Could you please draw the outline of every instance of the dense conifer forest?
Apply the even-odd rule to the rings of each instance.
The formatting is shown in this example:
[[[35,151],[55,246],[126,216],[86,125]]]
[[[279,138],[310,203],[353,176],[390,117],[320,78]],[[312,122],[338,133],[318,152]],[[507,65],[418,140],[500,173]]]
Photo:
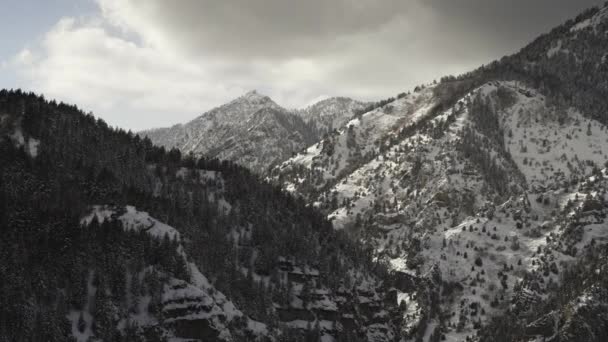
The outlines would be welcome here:
[[[0,145],[0,220],[2,265],[0,275],[3,280],[0,295],[0,341],[63,340],[70,330],[65,317],[73,309],[80,309],[87,305],[87,286],[89,277],[97,290],[91,306],[95,336],[133,341],[135,333],[150,333],[115,328],[121,318],[137,308],[137,294],[151,296],[150,311],[158,310],[163,281],[173,278],[189,281],[190,275],[184,261],[177,251],[177,242],[166,237],[158,239],[141,232],[126,231],[119,221],[92,222],[87,226],[80,221],[95,205],[107,205],[117,208],[118,217],[127,205],[152,213],[156,219],[179,229],[182,243],[190,261],[194,262],[219,290],[227,296],[250,318],[276,326],[278,318],[272,303],[288,303],[292,284],[279,280],[279,256],[298,267],[309,267],[319,272],[318,279],[303,282],[309,286],[334,290],[385,276],[385,266],[371,262],[370,253],[331,228],[331,224],[318,212],[263,181],[246,169],[229,162],[184,156],[177,150],[166,151],[131,133],[111,128],[101,120],[85,114],[76,107],[51,101],[30,93],[2,90],[0,94],[0,118],[2,138]],[[149,268],[155,269],[139,280],[132,277]],[[222,175],[200,181],[200,172],[210,175]]]

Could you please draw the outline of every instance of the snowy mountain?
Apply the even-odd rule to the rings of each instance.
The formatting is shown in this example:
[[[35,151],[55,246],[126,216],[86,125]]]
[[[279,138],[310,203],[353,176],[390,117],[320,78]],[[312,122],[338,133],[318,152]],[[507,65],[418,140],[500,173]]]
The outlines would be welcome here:
[[[383,139],[395,133],[398,127],[410,124],[414,124],[426,114],[433,106],[433,102],[429,100],[434,96],[431,88],[425,88],[411,94],[406,95],[386,105],[365,113],[351,120],[340,130],[332,133],[327,137],[310,147],[305,151],[284,162],[274,170],[288,190],[296,190],[300,193],[315,192],[334,183],[360,166],[363,161],[372,159],[384,146]],[[299,171],[311,174],[306,177],[300,178]],[[294,175],[293,181],[284,179]]]
[[[0,90],[0,341],[321,341],[325,342],[494,341],[605,341],[608,337],[608,68],[608,6],[591,9],[541,37],[517,53],[461,76],[450,76],[376,103],[364,104],[346,99],[330,99],[296,113],[282,108],[267,97],[253,91],[186,124],[142,133],[143,138],[114,128],[73,106],[17,90]],[[270,167],[266,182],[258,176]],[[320,137],[321,130],[337,128]]]
[[[342,128],[347,122],[351,120],[354,114],[365,109],[369,104],[344,97],[334,97],[320,101],[301,110],[297,110],[295,113],[302,117],[304,121],[311,124],[320,137],[336,129]]]
[[[264,173],[269,167],[287,159],[300,150],[318,140],[330,126],[340,125],[348,118],[352,117],[354,111],[362,108],[364,104],[345,98],[335,98],[322,101],[301,111],[289,111],[279,106],[268,97],[252,91],[224,105],[207,112],[190,122],[182,125],[141,132],[140,135],[149,137],[153,143],[170,149],[175,147],[185,154],[192,153],[198,156],[204,155],[208,157],[234,161],[260,174]]]
[[[427,284],[421,288],[398,292],[398,300],[408,307],[407,336],[433,340],[443,337],[450,341],[476,340],[487,341],[560,337],[559,341],[577,341],[576,324],[588,324],[580,333],[588,340],[601,341],[608,319],[600,313],[608,302],[600,289],[608,285],[602,271],[607,265],[603,248],[608,240],[606,178],[608,135],[606,68],[608,20],[608,7],[591,10],[540,38],[516,54],[460,77],[445,77],[441,83],[425,86],[348,122],[344,128],[317,143],[273,169],[269,178],[323,211],[338,230],[342,230],[373,248],[376,257],[388,263],[392,271],[414,283]],[[408,299],[422,296],[431,298],[426,307],[412,306]],[[595,268],[582,275],[575,274],[588,260],[593,260]],[[567,316],[573,305],[581,312],[580,317]],[[543,305],[547,314],[536,316],[534,308]],[[603,300],[593,305],[585,296]],[[570,288],[572,279],[579,285]]]

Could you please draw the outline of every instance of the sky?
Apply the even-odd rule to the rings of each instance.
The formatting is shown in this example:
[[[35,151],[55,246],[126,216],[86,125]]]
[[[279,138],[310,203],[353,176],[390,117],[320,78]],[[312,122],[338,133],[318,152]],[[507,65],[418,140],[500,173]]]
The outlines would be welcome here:
[[[254,0],[0,0],[0,88],[18,88],[42,94],[47,98],[78,105],[82,109],[104,119],[108,124],[136,131],[186,122],[208,110],[255,89],[287,108],[301,108],[328,97],[345,96],[367,101],[380,100],[448,75],[460,74],[520,49],[539,35],[575,16],[583,10],[602,3],[591,0]]]

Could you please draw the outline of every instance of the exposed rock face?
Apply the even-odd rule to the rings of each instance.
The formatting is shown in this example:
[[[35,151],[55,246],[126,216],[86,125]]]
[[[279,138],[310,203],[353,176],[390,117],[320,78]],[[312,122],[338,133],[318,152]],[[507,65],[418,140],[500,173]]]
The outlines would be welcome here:
[[[168,336],[199,341],[230,341],[238,336],[250,336],[251,340],[259,339],[262,333],[267,333],[265,324],[253,321],[247,317],[222,293],[217,290],[198,269],[196,265],[187,261],[188,258],[181,243],[181,235],[176,229],[152,217],[146,212],[138,211],[133,205],[123,208],[112,206],[94,206],[89,214],[82,219],[81,223],[85,226],[107,222],[120,222],[125,230],[148,234],[155,238],[169,240],[175,245],[178,258],[182,258],[187,268],[188,280],[177,279],[169,276],[150,267],[139,277],[144,278],[153,277],[162,283],[157,310],[152,308],[150,297],[137,298],[139,305],[134,321],[145,330],[150,331],[149,338],[153,339],[162,336]],[[251,329],[255,325],[258,329]]]
[[[293,297],[289,303],[277,307],[279,320],[295,330],[304,330],[310,326],[318,330],[320,336],[347,341],[351,338],[360,338],[367,341],[392,341],[397,338],[395,317],[400,316],[396,312],[396,298],[389,300],[390,296],[384,286],[379,286],[373,281],[349,288],[342,286],[334,294],[323,288],[309,288],[316,283],[319,275],[316,270],[308,268],[300,268],[288,261],[282,260],[281,267],[286,270],[285,274],[293,285]]]
[[[554,329],[557,323],[556,318],[552,315],[547,315],[527,325],[525,331],[526,335],[534,336],[538,336],[549,337],[554,335]]]
[[[226,322],[226,316],[215,304],[212,298],[200,289],[193,286],[183,281],[175,280],[170,284],[166,285],[165,291],[163,295],[162,308],[163,322],[167,327],[173,331],[176,337],[194,339],[199,339],[205,341],[219,341],[220,330],[216,327],[216,323],[223,324]]]

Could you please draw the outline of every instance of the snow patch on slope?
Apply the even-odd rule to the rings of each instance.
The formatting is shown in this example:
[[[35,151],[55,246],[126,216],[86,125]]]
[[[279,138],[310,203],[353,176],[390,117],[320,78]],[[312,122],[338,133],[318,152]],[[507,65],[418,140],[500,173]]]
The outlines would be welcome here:
[[[40,144],[39,140],[32,137],[25,138],[21,130],[22,129],[16,129],[14,133],[10,137],[14,144],[18,147],[25,147],[25,151],[30,157],[35,158],[38,156],[38,152]]]
[[[574,25],[570,30],[571,32],[575,32],[583,30],[589,28],[596,30],[597,26],[608,17],[608,7],[603,7],[599,12],[590,18],[584,20]]]
[[[92,212],[81,220],[81,224],[89,225],[95,217],[99,223],[103,223],[107,219],[118,219],[123,223],[123,227],[127,230],[141,231],[145,231],[149,234],[157,238],[163,238],[166,236],[172,240],[179,240],[180,238],[179,232],[174,228],[159,221],[151,217],[147,212],[139,211],[134,206],[125,206],[126,211],[121,215],[115,218],[116,214],[115,207],[109,206],[101,206],[97,205],[92,208]]]

